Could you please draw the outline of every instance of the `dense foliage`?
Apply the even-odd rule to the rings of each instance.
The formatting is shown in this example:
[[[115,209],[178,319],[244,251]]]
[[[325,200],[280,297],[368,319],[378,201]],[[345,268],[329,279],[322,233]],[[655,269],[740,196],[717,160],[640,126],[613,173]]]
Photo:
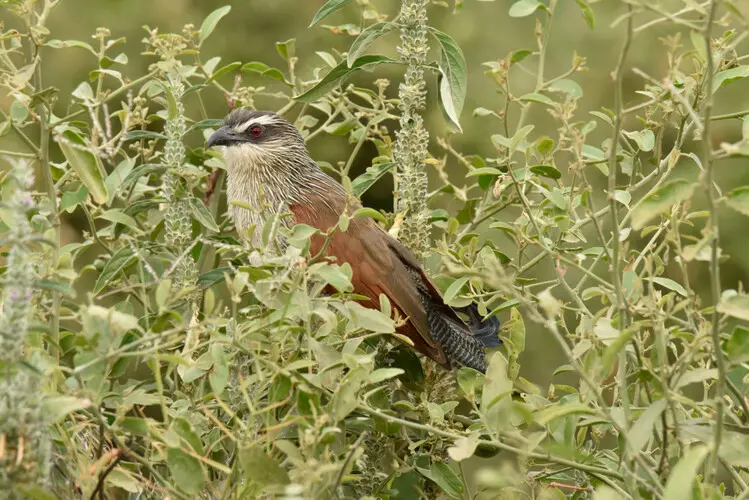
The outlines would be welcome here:
[[[721,286],[721,264],[732,257],[721,251],[718,214],[723,206],[749,216],[749,187],[718,184],[721,162],[749,155],[749,110],[719,116],[712,112],[725,87],[749,77],[748,26],[736,2],[620,0],[621,15],[610,27],[596,24],[595,3],[578,0],[579,26],[557,25],[558,0],[495,1],[497,16],[536,17],[536,48],[506,47],[506,55],[484,64],[500,100],[462,114],[467,88],[467,60],[452,36],[428,25],[431,9],[471,10],[471,4],[404,0],[399,12],[383,13],[369,0],[323,0],[311,30],[335,13],[359,22],[328,28],[353,39],[348,53],[320,52],[317,60],[299,60],[293,39],[275,44],[284,65],[276,69],[271,61],[227,62],[202,47],[232,9],[225,5],[177,34],[146,27],[143,41],[148,73],[133,72],[116,31],[100,28],[89,41],[56,39],[46,26],[61,0],[2,0],[0,5],[12,19],[0,35],[0,81],[8,94],[3,111],[2,190],[3,297],[0,318],[0,489],[12,498],[597,498],[749,498],[749,295]],[[271,218],[260,228],[263,245],[253,249],[234,231],[226,210],[224,164],[219,154],[202,146],[229,108],[254,105],[258,97],[273,97],[310,144],[327,135],[349,138],[349,158],[321,158],[320,164],[355,197],[392,176],[396,193],[392,211],[366,209],[342,216],[335,230],[346,231],[351,217],[372,217],[422,257],[450,305],[477,303],[483,313],[501,315],[504,346],[491,355],[486,376],[465,367],[450,373],[416,356],[394,330],[399,320],[385,300],[380,311],[366,309],[350,293],[351,268],[309,254],[310,226],[287,229]],[[545,74],[551,29],[617,30],[618,59],[597,72],[607,83],[610,108],[583,112],[585,93],[575,76],[589,68],[578,54],[563,74]],[[540,343],[556,344],[567,358],[549,387],[539,387],[524,377],[520,361],[530,324],[541,325]],[[91,62],[90,76],[68,96],[45,84],[45,62],[64,51],[85,51]],[[651,52],[665,62],[661,74],[650,74],[627,63],[636,36],[665,24],[670,32]],[[453,141],[465,120],[482,120],[497,151],[491,158],[461,152]],[[352,164],[369,142],[379,153],[365,173],[351,178]],[[421,115],[427,103],[438,102],[446,121],[428,133]],[[711,141],[715,121],[732,121],[738,134],[732,142]],[[531,109],[546,109],[556,125],[544,135],[530,121]],[[75,214],[87,223],[73,241],[61,233],[63,222]],[[385,65],[400,67],[405,77],[398,87],[377,74]],[[392,39],[392,56],[372,55],[373,42]],[[291,245],[283,252],[273,246],[275,232],[284,230]],[[223,95],[225,109],[205,109],[207,95]],[[624,77],[639,81],[636,95],[623,91]],[[439,99],[426,100],[427,81],[434,78]],[[697,271],[711,281],[706,294],[695,284]],[[545,280],[533,273],[550,262],[554,274]],[[322,294],[327,284],[341,293]]]

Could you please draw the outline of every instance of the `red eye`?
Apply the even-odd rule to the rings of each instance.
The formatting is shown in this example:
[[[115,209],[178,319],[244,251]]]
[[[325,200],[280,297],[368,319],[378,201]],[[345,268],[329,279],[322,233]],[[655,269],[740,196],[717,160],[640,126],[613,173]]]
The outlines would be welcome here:
[[[261,136],[262,132],[262,127],[258,126],[254,126],[250,128],[250,135],[254,137],[258,137]]]

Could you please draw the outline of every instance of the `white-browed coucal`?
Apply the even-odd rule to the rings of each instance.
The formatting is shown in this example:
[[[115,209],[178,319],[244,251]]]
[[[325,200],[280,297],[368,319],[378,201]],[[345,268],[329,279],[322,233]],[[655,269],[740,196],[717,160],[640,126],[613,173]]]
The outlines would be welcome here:
[[[500,343],[497,334],[499,322],[495,317],[483,321],[475,305],[455,310],[446,304],[418,261],[409,250],[369,218],[352,218],[347,231],[334,231],[326,248],[326,236],[318,235],[312,236],[310,252],[315,255],[322,250],[338,264],[349,263],[353,272],[353,293],[369,297],[364,306],[379,309],[379,294],[384,294],[407,321],[398,331],[412,340],[416,349],[446,368],[456,363],[486,372],[484,347],[496,347]],[[272,112],[237,109],[227,116],[223,125],[208,140],[207,146],[224,146],[224,156],[228,170],[227,198],[258,209],[254,210],[232,205],[230,211],[239,233],[244,235],[251,226],[261,228],[264,221],[261,207],[265,206],[292,215],[288,224],[306,224],[326,233],[338,224],[342,212],[352,213],[361,206],[349,198],[340,184],[321,170],[308,153],[303,137],[289,121]],[[253,240],[257,244],[259,236],[257,230]],[[458,313],[466,315],[465,321]]]

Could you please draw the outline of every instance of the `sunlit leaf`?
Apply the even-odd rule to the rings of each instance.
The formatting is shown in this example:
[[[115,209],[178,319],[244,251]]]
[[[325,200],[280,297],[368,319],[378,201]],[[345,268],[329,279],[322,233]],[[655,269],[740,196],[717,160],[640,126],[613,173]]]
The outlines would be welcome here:
[[[210,230],[218,233],[220,230],[208,209],[202,201],[191,196],[188,200],[188,204],[192,213],[194,218],[198,221],[205,227]]]
[[[309,26],[312,27],[324,18],[330,14],[340,9],[353,0],[328,0],[317,12],[314,16]]]
[[[749,295],[732,295],[727,297],[723,297],[717,307],[719,312],[742,320],[749,321]]]
[[[342,62],[325,75],[318,83],[308,90],[300,95],[294,97],[295,100],[303,102],[313,102],[321,98],[347,77],[357,70],[363,69],[370,70],[376,66],[383,63],[392,63],[396,61],[388,57],[379,55],[367,55],[357,58],[350,66],[346,60]]]
[[[662,413],[665,409],[668,401],[664,398],[652,402],[639,417],[629,430],[627,434],[629,440],[630,452],[634,454],[638,453],[642,450],[653,435],[654,428]]]
[[[232,6],[226,5],[215,10],[206,17],[201,26],[198,33],[199,45],[200,45],[209,37],[216,27],[219,21],[230,12]]]
[[[518,0],[510,7],[509,12],[509,16],[517,18],[521,17],[525,17],[530,15],[540,8],[545,8],[544,4],[538,0]]]
[[[104,180],[104,170],[100,158],[89,149],[81,135],[73,129],[69,129],[62,132],[59,142],[60,147],[65,157],[70,165],[87,188],[95,202],[99,204],[103,204],[107,203],[109,196]]]
[[[684,455],[674,467],[668,479],[663,496],[663,500],[683,500],[688,498],[692,498],[693,487],[693,483],[699,468],[708,452],[708,447],[701,445],[688,448],[685,452]]]
[[[439,92],[440,102],[445,113],[458,130],[462,130],[459,121],[467,91],[467,64],[462,49],[450,36],[436,29],[429,27],[438,42],[440,50],[439,68],[441,75],[439,86]]]
[[[380,22],[369,26],[362,31],[352,44],[347,55],[347,63],[350,68],[359,56],[374,42],[381,37],[393,30],[395,26],[392,22]]]
[[[57,395],[44,398],[43,405],[43,415],[46,422],[50,423],[54,423],[73,412],[87,408],[93,403],[89,400],[71,396]]]
[[[650,192],[643,198],[632,212],[632,227],[636,230],[643,228],[650,220],[669,209],[674,205],[690,198],[696,186],[695,184],[683,179],[677,179],[666,183],[655,191]]]
[[[202,488],[205,483],[205,473],[199,460],[177,448],[167,448],[167,464],[175,482],[181,490],[191,494],[197,494]]]
[[[101,272],[93,288],[93,293],[97,294],[105,288],[109,282],[115,278],[119,272],[123,270],[135,261],[135,256],[132,250],[128,245],[119,249],[107,262]]]

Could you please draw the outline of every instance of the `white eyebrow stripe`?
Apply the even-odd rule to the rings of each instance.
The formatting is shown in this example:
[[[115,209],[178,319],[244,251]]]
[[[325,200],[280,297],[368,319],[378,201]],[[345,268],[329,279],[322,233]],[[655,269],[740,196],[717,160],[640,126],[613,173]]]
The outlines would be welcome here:
[[[252,119],[234,128],[239,133],[243,133],[252,126],[257,125],[271,125],[279,122],[278,119],[270,115],[262,115]]]

